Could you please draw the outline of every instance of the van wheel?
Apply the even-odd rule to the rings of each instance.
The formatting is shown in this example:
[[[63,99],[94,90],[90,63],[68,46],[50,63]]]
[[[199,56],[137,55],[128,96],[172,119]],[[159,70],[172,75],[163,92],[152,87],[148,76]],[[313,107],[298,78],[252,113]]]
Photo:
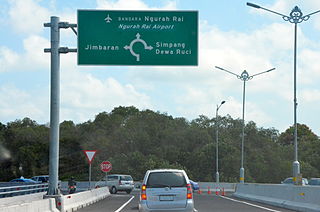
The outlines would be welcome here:
[[[117,191],[116,187],[112,187],[111,190],[111,194],[116,194],[117,192]]]
[[[130,194],[132,190],[126,190],[126,193],[129,194]]]

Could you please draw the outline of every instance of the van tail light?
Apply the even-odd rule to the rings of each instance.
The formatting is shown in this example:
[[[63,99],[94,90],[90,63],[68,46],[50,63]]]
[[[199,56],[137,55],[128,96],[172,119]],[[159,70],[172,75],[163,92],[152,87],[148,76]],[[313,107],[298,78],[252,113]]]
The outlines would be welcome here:
[[[146,190],[146,186],[144,183],[141,188],[141,200],[147,200]]]
[[[187,184],[187,199],[192,199],[193,198],[192,195],[192,189],[191,184]]]

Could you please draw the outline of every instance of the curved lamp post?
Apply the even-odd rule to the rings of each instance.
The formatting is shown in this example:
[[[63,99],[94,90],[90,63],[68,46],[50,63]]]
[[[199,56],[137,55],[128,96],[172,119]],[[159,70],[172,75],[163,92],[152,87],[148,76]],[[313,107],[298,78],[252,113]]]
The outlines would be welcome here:
[[[216,112],[216,183],[219,183],[219,161],[218,163],[219,157],[219,152],[218,147],[219,149],[218,140],[218,131],[219,127],[218,116],[218,111],[221,106],[226,102],[224,101],[223,101],[219,104],[221,105],[217,105]]]
[[[236,76],[239,79],[243,81],[243,98],[242,117],[242,132],[241,139],[242,137],[241,146],[241,159],[240,178],[240,183],[244,183],[244,170],[245,172],[244,165],[244,129],[245,125],[244,121],[245,103],[245,89],[246,81],[250,80],[255,76],[269,72],[275,69],[275,68],[270,69],[266,71],[250,76],[246,70],[245,70],[239,75],[227,70],[217,66],[214,67],[216,68]]]
[[[287,21],[294,24],[294,152],[293,173],[293,180],[297,185],[297,178],[300,173],[300,164],[298,161],[298,157],[297,126],[297,106],[296,87],[296,72],[297,68],[296,64],[297,58],[297,24],[306,21],[310,18],[310,16],[319,12],[320,12],[320,10],[311,13],[307,15],[304,15],[298,6],[295,6],[290,13],[289,16],[276,12],[271,10],[252,3],[247,2],[247,6],[254,7],[252,8],[260,9],[273,13],[282,17],[284,21]]]

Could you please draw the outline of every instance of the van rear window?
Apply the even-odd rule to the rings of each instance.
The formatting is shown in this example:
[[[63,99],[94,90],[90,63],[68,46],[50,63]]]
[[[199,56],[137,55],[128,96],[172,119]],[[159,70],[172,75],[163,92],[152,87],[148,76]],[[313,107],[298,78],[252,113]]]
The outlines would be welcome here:
[[[150,188],[172,187],[186,187],[186,180],[182,172],[155,172],[154,173],[150,173],[148,177],[147,184],[146,186]]]
[[[131,176],[121,176],[120,179],[124,181],[132,181],[133,180]]]

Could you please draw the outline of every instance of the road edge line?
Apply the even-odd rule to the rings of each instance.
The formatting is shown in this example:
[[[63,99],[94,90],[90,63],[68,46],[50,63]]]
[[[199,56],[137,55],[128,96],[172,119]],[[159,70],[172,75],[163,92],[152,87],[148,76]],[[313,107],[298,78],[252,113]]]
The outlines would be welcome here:
[[[132,201],[133,198],[134,200],[134,196],[133,195],[130,199],[119,208],[114,212],[119,212],[128,204]]]
[[[250,206],[255,207],[266,210],[273,212],[280,212],[282,211],[272,209],[257,205],[243,201],[238,200],[223,196],[219,196],[222,198],[236,202],[249,205]]]

